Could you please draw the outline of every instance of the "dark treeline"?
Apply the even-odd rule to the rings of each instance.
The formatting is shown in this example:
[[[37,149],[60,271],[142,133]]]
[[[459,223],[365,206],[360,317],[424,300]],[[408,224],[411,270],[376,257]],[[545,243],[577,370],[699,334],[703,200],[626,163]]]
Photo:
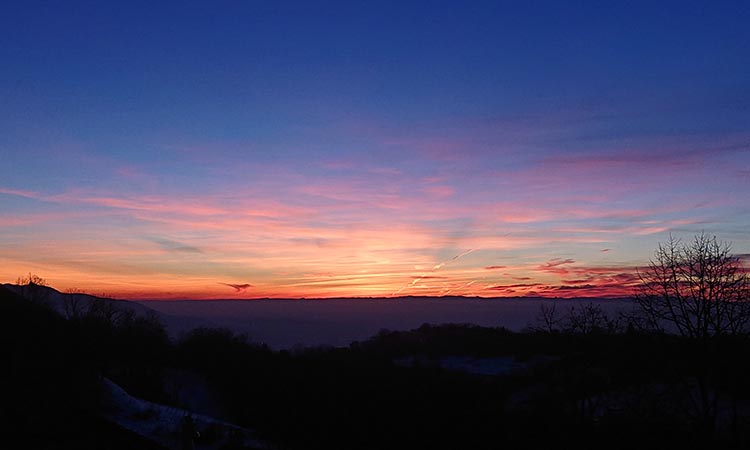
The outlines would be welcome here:
[[[750,386],[745,379],[750,367],[750,347],[745,337],[721,337],[702,343],[668,334],[642,331],[631,325],[610,326],[614,322],[591,309],[592,326],[576,327],[576,313],[561,316],[559,329],[540,319],[540,326],[518,334],[504,329],[462,325],[423,326],[413,331],[384,332],[345,348],[313,348],[275,352],[224,329],[197,329],[171,342],[156,317],[142,317],[101,304],[66,319],[41,305],[0,289],[0,348],[2,353],[0,426],[5,439],[20,438],[24,448],[149,448],[153,445],[102,421],[98,384],[101,376],[109,377],[132,394],[153,401],[180,406],[179,400],[168,386],[167,373],[172,369],[201,375],[216,392],[227,420],[257,430],[260,436],[283,449],[436,449],[648,447],[717,448],[746,448],[749,442]],[[511,356],[528,367],[499,377],[440,369],[440,357],[457,355],[484,358]],[[705,381],[716,408],[710,428],[698,408],[696,382]],[[413,364],[397,363],[412,358]]]
[[[747,417],[738,410],[748,405],[749,391],[743,380],[749,365],[747,340],[736,338],[716,341],[703,361],[696,359],[699,350],[684,339],[669,335],[625,332],[577,334],[530,331],[523,333],[466,325],[424,326],[410,332],[383,332],[368,341],[356,343],[346,349],[317,349],[275,353],[253,346],[241,348],[232,334],[201,330],[181,343],[203,351],[189,353],[203,360],[201,369],[225,394],[235,420],[265,431],[267,438],[293,448],[498,448],[511,445],[515,448],[536,448],[553,445],[562,448],[631,448],[635,446],[663,446],[737,448],[747,445]],[[546,362],[507,376],[482,376],[443,370],[428,361],[442,355],[515,356],[524,362],[544,354]],[[714,433],[704,430],[693,407],[694,381],[708,366],[715,395],[723,410]],[[393,360],[412,355],[426,356],[414,367],[394,365]],[[209,340],[218,348],[235,348],[227,353],[210,351]]]

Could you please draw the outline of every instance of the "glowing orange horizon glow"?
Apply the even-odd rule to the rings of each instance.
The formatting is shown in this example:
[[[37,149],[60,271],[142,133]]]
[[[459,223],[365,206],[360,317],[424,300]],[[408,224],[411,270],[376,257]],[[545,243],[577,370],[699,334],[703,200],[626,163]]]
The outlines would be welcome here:
[[[267,176],[258,170],[252,183],[221,185],[216,189],[186,189],[171,193],[156,189],[72,189],[44,192],[0,186],[1,199],[25,205],[14,213],[0,216],[0,279],[11,282],[21,274],[36,273],[62,291],[73,289],[125,299],[305,298],[419,296],[544,297],[614,297],[631,295],[636,267],[644,265],[656,245],[671,229],[702,228],[720,208],[736,208],[741,199],[704,200],[698,208],[693,197],[657,202],[648,187],[653,167],[644,167],[645,183],[633,183],[625,191],[618,183],[594,190],[603,173],[586,173],[592,163],[612,178],[623,165],[638,165],[638,159],[622,157],[613,163],[572,159],[550,159],[542,166],[497,175],[492,171],[472,181],[476,186],[465,187],[450,174],[407,178],[396,168],[364,166],[357,177],[357,162],[321,163],[326,177],[281,170]],[[111,174],[120,182],[156,183],[161,179],[130,168],[113,168]],[[565,168],[578,176],[576,184],[558,174]]]

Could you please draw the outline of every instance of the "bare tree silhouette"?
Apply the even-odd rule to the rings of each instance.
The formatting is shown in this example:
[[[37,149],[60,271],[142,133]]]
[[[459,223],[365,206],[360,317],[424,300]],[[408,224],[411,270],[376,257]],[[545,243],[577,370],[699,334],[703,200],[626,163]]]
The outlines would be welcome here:
[[[27,300],[33,303],[45,306],[48,306],[49,292],[47,280],[35,274],[29,273],[27,276],[19,276],[16,280],[15,284],[21,287],[20,295]]]
[[[553,333],[561,331],[561,328],[563,321],[557,308],[557,303],[553,301],[549,303],[541,303],[536,319],[537,325],[534,329],[542,332]]]
[[[750,279],[739,258],[732,255],[730,243],[719,241],[716,237],[701,233],[688,242],[684,242],[671,236],[667,242],[659,245],[648,267],[639,273],[640,283],[636,289],[635,298],[646,321],[653,329],[679,334],[693,344],[690,362],[692,374],[687,380],[692,405],[687,412],[696,420],[706,440],[712,439],[715,433],[720,391],[717,387],[717,373],[720,362],[716,355],[721,352],[728,340],[750,334]]]
[[[690,338],[705,339],[717,336],[747,334],[750,330],[750,280],[738,257],[731,255],[731,245],[705,233],[701,233],[686,243],[671,236],[667,242],[659,245],[648,267],[638,273],[640,283],[636,289],[636,301],[649,324],[655,329],[671,331]]]

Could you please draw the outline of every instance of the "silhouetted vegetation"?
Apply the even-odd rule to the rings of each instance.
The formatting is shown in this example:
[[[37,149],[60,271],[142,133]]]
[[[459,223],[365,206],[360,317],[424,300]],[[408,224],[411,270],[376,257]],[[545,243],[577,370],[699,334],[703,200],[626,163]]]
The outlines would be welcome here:
[[[690,373],[694,381],[689,385],[696,391],[691,410],[697,426],[707,435],[713,434],[721,425],[717,423],[721,418],[722,394],[726,394],[730,385],[722,385],[718,379],[739,377],[739,373],[725,372],[720,368],[726,361],[716,358],[717,353],[729,358],[727,351],[741,351],[734,357],[743,357],[742,346],[737,346],[738,337],[746,337],[750,332],[750,279],[739,258],[731,254],[731,245],[703,232],[686,243],[671,236],[667,242],[659,245],[648,267],[639,272],[640,284],[635,295],[645,324],[658,332],[665,330],[682,336],[693,351],[691,357],[694,370]],[[734,406],[733,417],[738,414]]]
[[[750,333],[750,279],[739,258],[731,254],[731,245],[703,233],[694,237],[692,241],[684,242],[671,236],[667,242],[659,245],[648,267],[639,272],[640,284],[636,292],[636,299],[644,316],[653,329],[675,332],[688,338],[704,340],[723,335],[745,335]]]
[[[738,413],[750,400],[741,378],[750,368],[748,341],[737,338],[717,342],[713,352],[717,398],[723,409],[723,424],[718,435],[707,435],[698,425],[700,418],[693,414],[694,380],[704,366],[693,359],[694,349],[684,338],[663,334],[613,330],[596,324],[593,332],[538,332],[514,333],[507,330],[466,325],[423,326],[408,332],[385,332],[345,349],[310,349],[293,352],[275,352],[247,344],[227,331],[200,330],[178,343],[184,365],[205,373],[223,393],[234,420],[263,431],[266,437],[289,448],[494,448],[505,445],[524,448],[555,445],[564,448],[628,448],[641,445],[695,447],[735,447],[747,444],[747,416]],[[467,355],[477,358],[512,356],[526,368],[500,377],[440,369],[440,358],[449,355]],[[414,364],[395,364],[418,354]]]

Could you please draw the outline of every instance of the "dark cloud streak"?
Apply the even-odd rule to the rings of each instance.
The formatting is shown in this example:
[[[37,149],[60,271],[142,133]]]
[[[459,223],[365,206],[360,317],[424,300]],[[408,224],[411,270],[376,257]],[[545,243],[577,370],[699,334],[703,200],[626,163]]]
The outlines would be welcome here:
[[[149,238],[148,240],[159,245],[162,249],[169,252],[184,253],[203,253],[202,250],[194,246],[188,245],[184,243],[177,241],[164,238]]]
[[[252,287],[253,287],[253,285],[245,283],[246,284],[236,284],[226,283],[220,282],[219,284],[234,288],[238,293],[243,292]]]

